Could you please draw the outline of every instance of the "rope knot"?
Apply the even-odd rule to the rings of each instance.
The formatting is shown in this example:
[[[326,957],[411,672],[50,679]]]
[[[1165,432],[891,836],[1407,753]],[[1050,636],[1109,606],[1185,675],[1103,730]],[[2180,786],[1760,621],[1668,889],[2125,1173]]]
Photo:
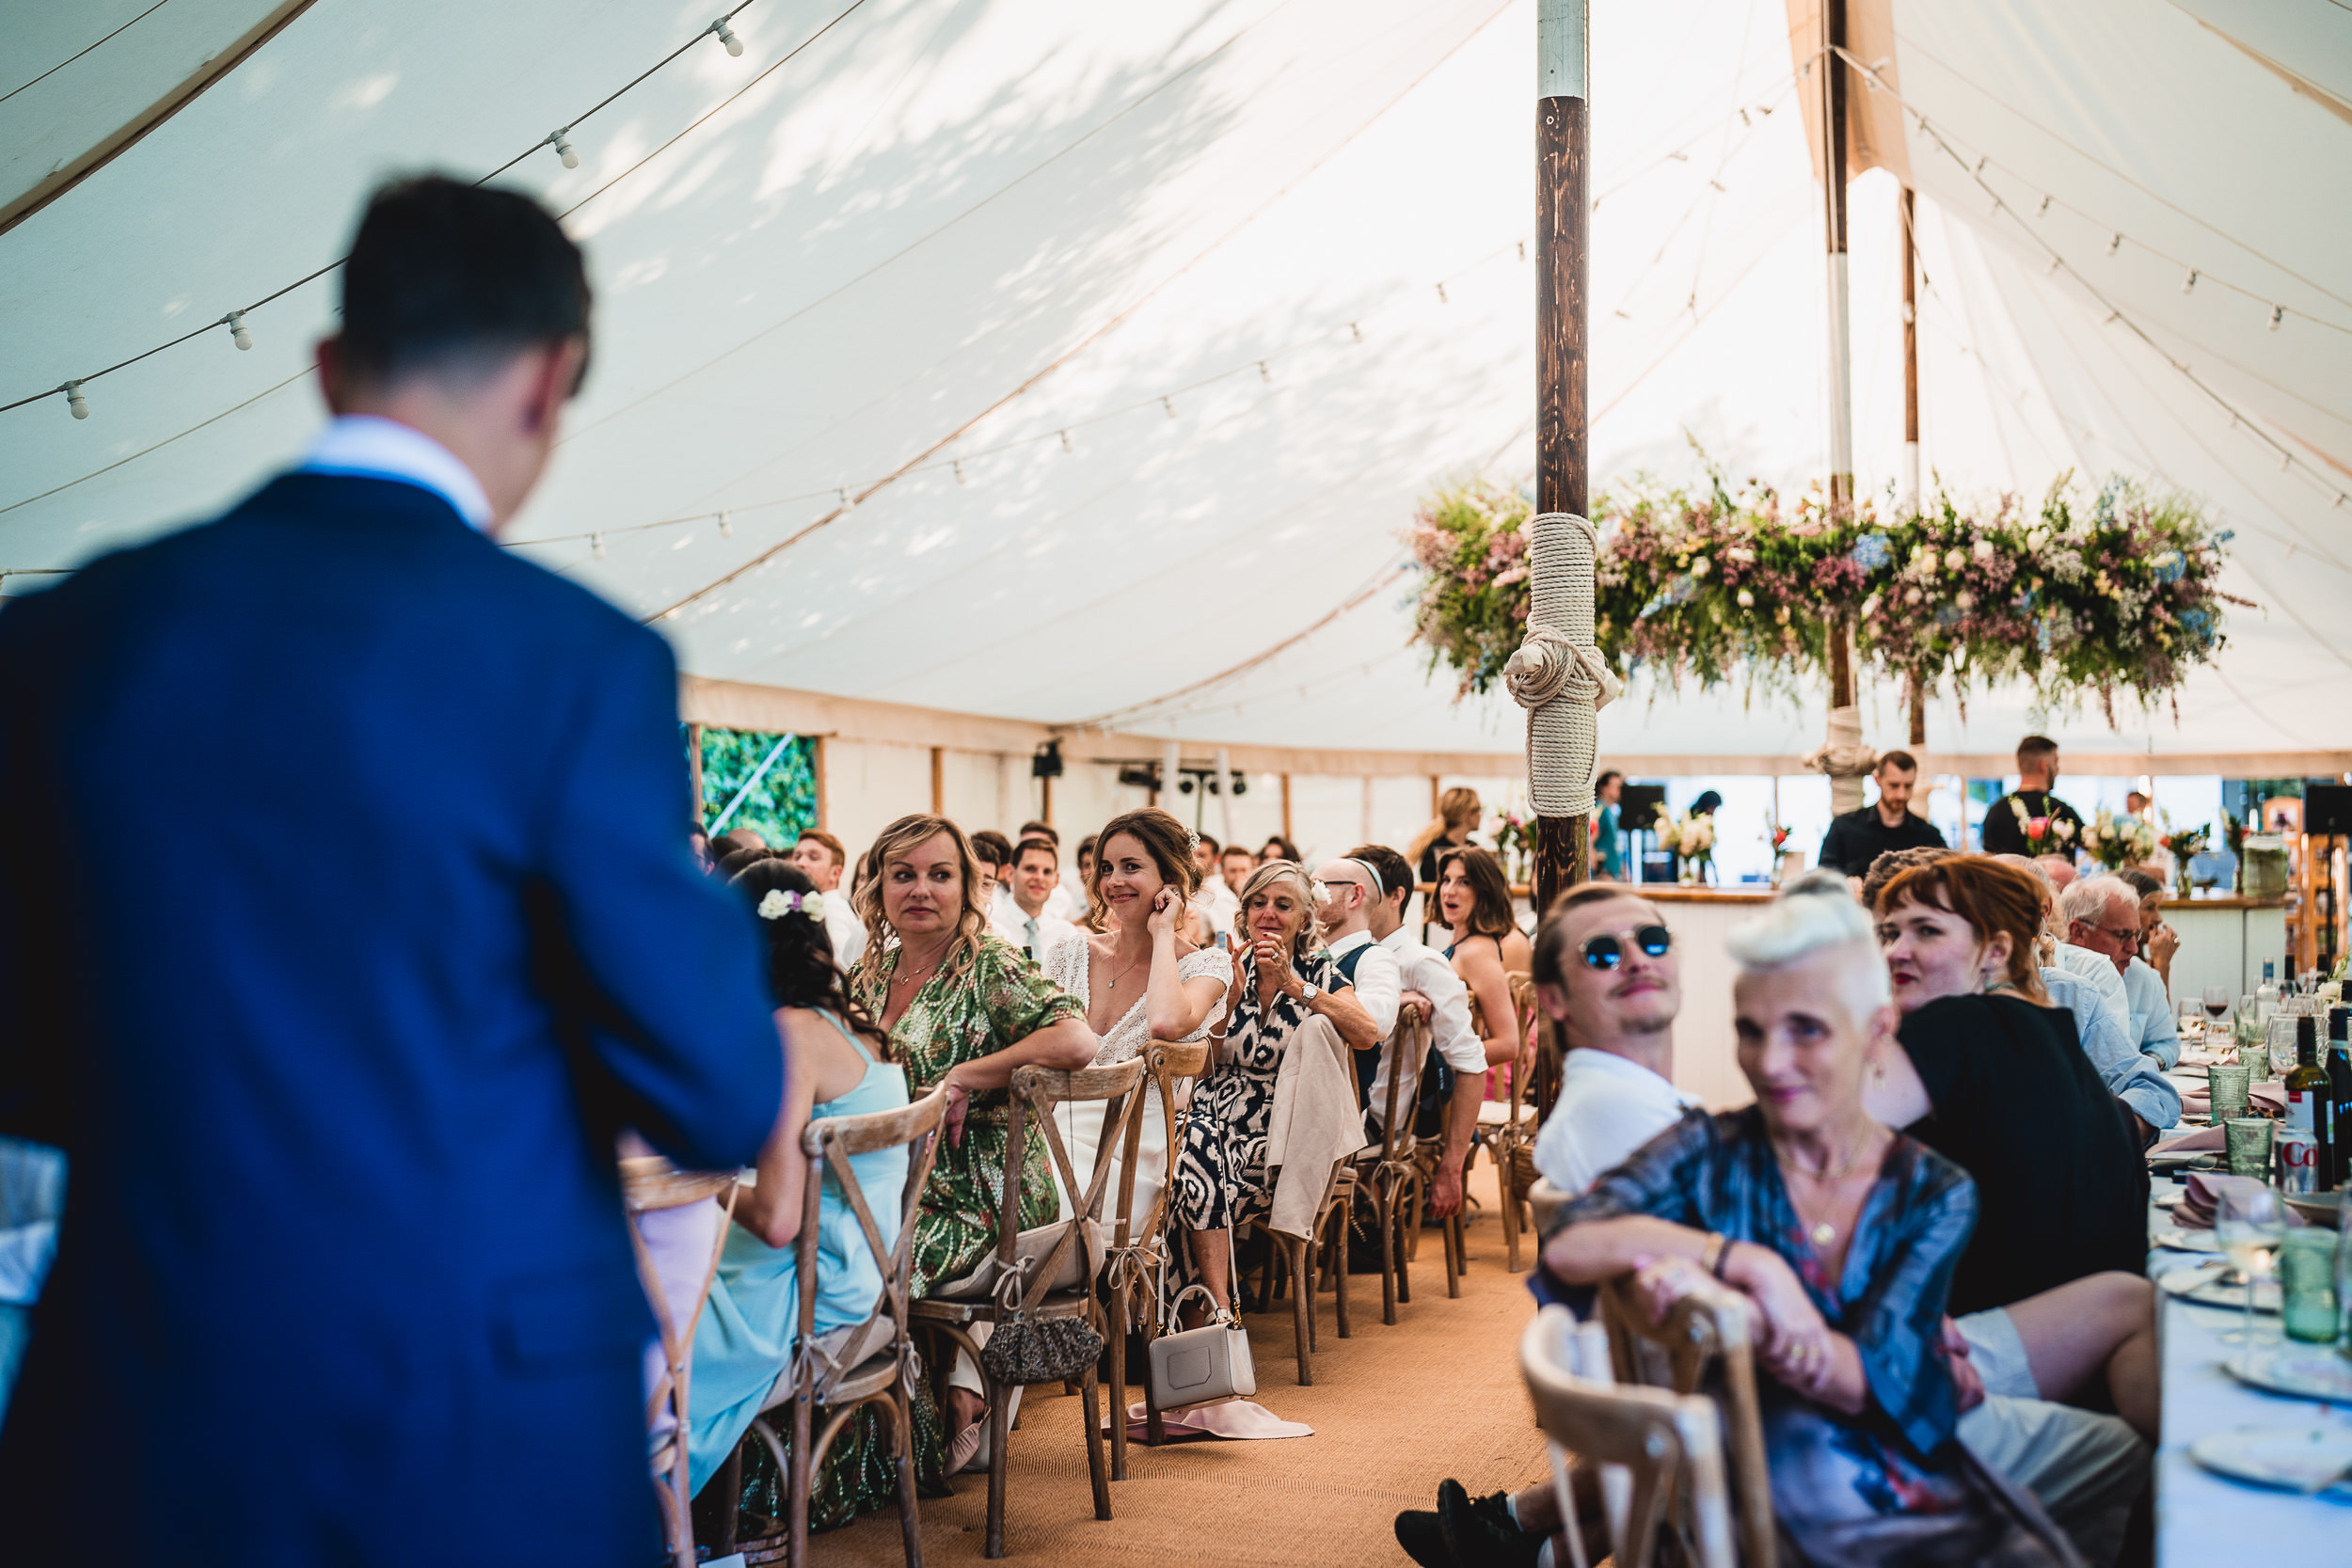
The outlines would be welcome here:
[[[1623,685],[1595,649],[1577,644],[1566,631],[1552,626],[1530,625],[1525,641],[1507,661],[1502,677],[1508,692],[1523,707],[1536,710],[1564,696],[1573,702],[1587,703],[1597,711],[1622,694]]]

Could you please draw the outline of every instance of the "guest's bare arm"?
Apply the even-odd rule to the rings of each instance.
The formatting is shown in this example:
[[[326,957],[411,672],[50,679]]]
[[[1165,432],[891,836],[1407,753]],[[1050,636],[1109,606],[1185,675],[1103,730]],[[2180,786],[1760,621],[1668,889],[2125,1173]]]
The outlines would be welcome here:
[[[1934,1108],[1908,1053],[1897,1044],[1889,1043],[1872,1057],[1867,1069],[1863,1085],[1863,1107],[1875,1119],[1897,1130],[1907,1127],[1928,1117]]]

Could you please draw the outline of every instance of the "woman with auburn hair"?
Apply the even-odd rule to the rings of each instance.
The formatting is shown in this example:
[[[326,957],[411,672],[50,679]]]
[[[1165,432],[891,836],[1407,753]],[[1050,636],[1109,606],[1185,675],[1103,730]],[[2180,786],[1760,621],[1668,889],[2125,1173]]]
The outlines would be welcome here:
[[[1088,1024],[1102,1040],[1094,1061],[1108,1066],[1136,1056],[1151,1042],[1201,1039],[1221,1015],[1231,959],[1214,947],[1196,947],[1180,934],[1184,911],[1200,880],[1190,832],[1165,809],[1145,808],[1116,816],[1100,831],[1088,895],[1087,932],[1066,936],[1045,951],[1041,965],[1048,978],[1086,1006]],[[1166,1117],[1154,1087],[1147,1091],[1132,1210],[1138,1221],[1149,1212],[1164,1183],[1168,1156]],[[1058,1114],[1073,1168],[1084,1181],[1093,1169],[1107,1107],[1064,1106]]]
[[[1515,1061],[1519,1048],[1508,981],[1509,973],[1533,973],[1533,954],[1529,940],[1517,927],[1509,884],[1498,860],[1484,848],[1453,849],[1438,862],[1437,897],[1440,916],[1453,930],[1445,955],[1471,992],[1476,1030],[1485,1043],[1490,1069]]]
[[[1316,919],[1317,891],[1300,865],[1284,860],[1260,867],[1243,887],[1222,1031],[1210,1037],[1218,1042],[1216,1058],[1195,1094],[1175,1176],[1175,1220],[1191,1234],[1193,1265],[1221,1311],[1231,1307],[1231,1230],[1271,1209],[1272,1187],[1266,1154],[1276,1083],[1285,1050],[1316,1019],[1326,1020],[1348,1047],[1362,1051],[1378,1043],[1378,1028],[1320,942]]]
[[[1897,1051],[1881,1053],[1865,1096],[1874,1117],[1914,1134],[1970,1174],[1979,1186],[1979,1218],[1953,1278],[1949,1305],[1989,1393],[2065,1401],[2102,1378],[2118,1413],[2146,1439],[2155,1441],[2157,1397],[2153,1296],[2144,1274],[2148,1178],[2132,1119],[2080,1049],[2069,1015],[2049,1006],[2035,958],[2042,922],[2041,886],[2029,874],[1983,855],[1963,853],[1904,870],[1880,890],[1875,920],[1900,1019]]]
[[[942,816],[914,814],[886,826],[866,854],[872,874],[857,894],[857,909],[870,934],[868,947],[849,976],[850,999],[883,1029],[916,1097],[943,1085],[948,1093],[945,1136],[914,1221],[913,1290],[917,1296],[970,1274],[996,1242],[1009,1133],[1009,1085],[1015,1069],[1031,1064],[1067,1071],[1089,1065],[1100,1043],[1086,1022],[1083,1005],[1046,979],[1022,951],[989,932],[985,901],[993,890],[961,829]],[[977,1372],[960,1355],[949,1387],[952,1474],[977,1452],[986,1408]],[[1044,1139],[1028,1140],[1018,1180],[1020,1225],[1025,1228],[1052,1222],[1057,1208],[1057,1185],[1050,1174]]]

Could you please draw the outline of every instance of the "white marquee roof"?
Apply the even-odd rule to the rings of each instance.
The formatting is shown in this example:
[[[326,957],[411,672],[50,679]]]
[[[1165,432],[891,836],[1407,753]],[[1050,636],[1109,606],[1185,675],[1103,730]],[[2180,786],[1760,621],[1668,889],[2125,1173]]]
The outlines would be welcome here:
[[[119,154],[0,235],[0,404],[88,375],[291,285],[334,260],[367,186],[391,171],[494,169],[569,213],[599,287],[597,361],[550,481],[514,530],[534,557],[665,625],[690,670],[729,680],[1206,741],[1453,752],[1514,750],[1517,714],[1452,697],[1406,645],[1398,531],[1433,482],[1476,469],[1515,483],[1532,469],[1533,0],[1175,0],[1150,8],[1027,0],[757,0],[735,16],[739,59],[707,38],[599,112],[581,113],[709,24],[693,6],[147,2],[56,8],[1,0],[0,204],[111,135],[234,44],[251,53]],[[2172,754],[2352,748],[2352,15],[2329,0],[1858,0],[1920,197],[1924,461],[1958,489],[2039,491],[2061,471],[2135,473],[2204,496],[2236,530],[2231,648],[2167,716],[2063,724],[2070,748]],[[1762,0],[1601,1],[1593,8],[1595,479],[1692,471],[1692,441],[1736,473],[1801,484],[1823,467],[1822,259],[1788,7]],[[333,315],[331,273],[252,310],[248,354],[217,329],[88,383],[87,421],[55,397],[0,414],[0,569],[63,566],[218,507],[299,449],[319,420],[306,356]],[[1895,185],[1873,173],[1853,187],[1856,465],[1867,488],[1892,482],[1901,443]],[[1603,717],[1603,749],[1645,754],[1791,755],[1819,740],[1819,710],[1641,693]],[[2029,717],[1997,694],[1931,714],[1936,750],[2002,752]],[[1890,692],[1868,713],[1874,740],[1901,740]],[[537,142],[570,125],[576,171]],[[844,485],[865,502],[812,531]]]

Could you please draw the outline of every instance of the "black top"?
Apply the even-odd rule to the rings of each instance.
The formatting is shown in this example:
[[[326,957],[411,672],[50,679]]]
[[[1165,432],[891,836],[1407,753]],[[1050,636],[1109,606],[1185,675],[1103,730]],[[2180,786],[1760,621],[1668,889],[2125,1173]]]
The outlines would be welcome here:
[[[2075,833],[2058,852],[2071,854],[2079,842],[2084,820],[2071,805],[2043,790],[2020,790],[2001,798],[1988,808],[1981,832],[1982,850],[1988,854],[2029,854],[2024,831],[2012,801],[2023,805],[2026,817],[2051,816],[2074,825]]]
[[[1419,868],[1419,880],[1433,884],[1438,880],[1440,861],[1445,856],[1462,848],[1480,847],[1474,835],[1468,835],[1458,843],[1440,838],[1432,842],[1423,851]]]
[[[1933,1111],[1907,1132],[1969,1172],[1979,1185],[1979,1221],[1952,1283],[1949,1309],[1955,1316],[2011,1303],[2101,1270],[2144,1273],[2150,1180],[2123,1107],[2108,1093],[2074,1037],[2070,1015],[2004,995],[1968,995],[1931,1001],[1902,1019],[1898,1036],[1926,1088]]]
[[[1835,817],[1819,851],[1819,865],[1855,878],[1867,877],[1873,863],[1883,852],[1919,847],[1947,847],[1940,830],[1907,810],[1899,826],[1890,829],[1884,825],[1876,803]]]

